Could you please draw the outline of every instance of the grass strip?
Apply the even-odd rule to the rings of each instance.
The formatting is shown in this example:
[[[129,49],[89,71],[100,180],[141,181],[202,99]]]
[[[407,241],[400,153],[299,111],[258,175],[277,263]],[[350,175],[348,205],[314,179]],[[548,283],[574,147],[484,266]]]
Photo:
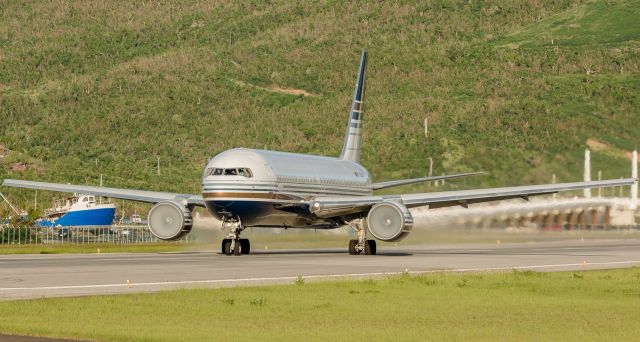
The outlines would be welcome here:
[[[546,273],[513,271],[501,273],[406,275],[376,280],[352,281],[334,281],[306,283],[302,277],[290,285],[209,289],[189,289],[141,294],[42,299],[0,302],[0,331],[4,333],[110,341],[203,341],[229,339],[272,340],[406,340],[410,341],[447,340],[634,340],[640,328],[640,267],[614,270]]]

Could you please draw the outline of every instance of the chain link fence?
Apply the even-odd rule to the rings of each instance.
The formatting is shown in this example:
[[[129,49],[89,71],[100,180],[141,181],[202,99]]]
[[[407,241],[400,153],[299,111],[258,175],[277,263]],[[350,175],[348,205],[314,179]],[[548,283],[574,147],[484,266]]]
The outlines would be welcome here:
[[[157,239],[152,235],[147,226],[130,226],[118,225],[99,227],[31,227],[4,225],[0,227],[0,245],[53,245],[76,244],[111,244],[116,245],[139,244],[156,244],[160,243],[185,244],[194,242],[194,239],[188,235],[181,239],[174,241],[166,241]]]

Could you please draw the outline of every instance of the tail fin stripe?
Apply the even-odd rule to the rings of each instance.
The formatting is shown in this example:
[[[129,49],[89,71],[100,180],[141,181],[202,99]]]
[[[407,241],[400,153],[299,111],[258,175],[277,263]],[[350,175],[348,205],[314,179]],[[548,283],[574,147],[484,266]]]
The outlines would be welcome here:
[[[363,114],[363,101],[365,85],[365,76],[367,53],[365,49],[362,53],[358,74],[355,87],[352,105],[344,141],[342,152],[339,159],[359,162],[360,150],[362,136]]]

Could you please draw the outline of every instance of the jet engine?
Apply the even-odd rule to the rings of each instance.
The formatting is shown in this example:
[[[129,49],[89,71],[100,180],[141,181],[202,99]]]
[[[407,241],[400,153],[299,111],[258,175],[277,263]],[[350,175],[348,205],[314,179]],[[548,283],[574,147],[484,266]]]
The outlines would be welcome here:
[[[411,214],[407,208],[400,203],[394,202],[383,202],[375,205],[370,209],[366,219],[366,224],[370,233],[377,239],[383,241],[399,241],[405,238],[410,232],[413,226],[413,219]]]
[[[190,210],[182,204],[171,201],[167,201],[163,202],[160,202],[154,205],[149,212],[148,217],[148,225],[152,234],[159,239],[166,240],[176,240],[180,238],[191,231],[193,222]]]

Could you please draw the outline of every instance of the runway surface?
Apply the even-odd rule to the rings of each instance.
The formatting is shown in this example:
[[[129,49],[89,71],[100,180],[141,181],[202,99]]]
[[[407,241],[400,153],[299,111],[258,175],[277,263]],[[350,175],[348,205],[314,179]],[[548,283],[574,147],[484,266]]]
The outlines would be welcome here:
[[[514,269],[544,271],[579,270],[640,266],[640,240],[635,239],[611,240],[564,241],[508,244],[492,244],[398,247],[380,247],[377,256],[350,256],[345,249],[253,251],[251,255],[227,256],[212,252],[204,252],[125,254],[0,255],[0,300],[46,297],[128,293],[192,287],[215,287],[285,283],[293,283],[299,275],[308,280],[378,277],[407,271],[411,273],[493,271]]]

